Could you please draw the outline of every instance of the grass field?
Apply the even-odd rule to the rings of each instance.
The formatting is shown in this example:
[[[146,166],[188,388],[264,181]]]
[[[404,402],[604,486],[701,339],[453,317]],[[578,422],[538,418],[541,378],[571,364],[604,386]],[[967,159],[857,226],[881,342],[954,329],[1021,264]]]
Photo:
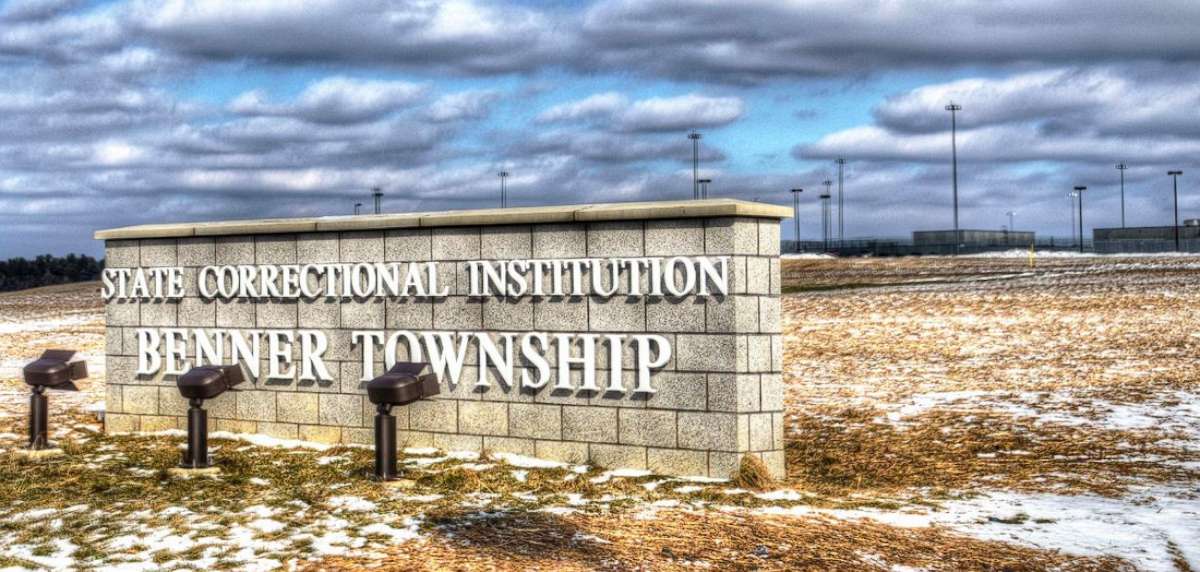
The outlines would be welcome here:
[[[811,569],[816,570],[1200,570],[1200,331],[1200,257],[1040,257],[1032,268],[1027,258],[786,259],[783,265],[789,480],[758,491],[741,482],[673,478],[496,455],[408,449],[401,462],[417,485],[408,489],[382,487],[369,480],[370,450],[215,435],[213,444],[225,470],[219,478],[178,480],[165,473],[178,459],[181,434],[104,436],[93,405],[102,400],[103,377],[96,374],[79,394],[52,395],[52,431],[70,454],[31,464],[7,452],[22,444],[27,396],[17,377],[20,365],[47,347],[66,345],[84,350],[97,374],[103,373],[103,312],[91,284],[0,295],[0,498],[0,568],[267,569],[271,568],[437,570]]]

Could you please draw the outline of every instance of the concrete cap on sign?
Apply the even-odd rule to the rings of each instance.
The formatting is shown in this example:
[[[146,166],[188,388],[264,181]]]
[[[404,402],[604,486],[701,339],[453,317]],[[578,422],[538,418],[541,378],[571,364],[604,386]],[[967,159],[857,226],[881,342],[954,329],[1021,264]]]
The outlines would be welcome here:
[[[180,237],[374,230],[398,228],[502,225],[602,221],[721,217],[739,217],[781,219],[790,218],[793,209],[778,205],[730,199],[707,199],[701,200],[592,204],[451,211],[419,213],[248,220],[213,222],[143,225],[96,231],[94,237],[100,240],[146,238],[176,238]]]

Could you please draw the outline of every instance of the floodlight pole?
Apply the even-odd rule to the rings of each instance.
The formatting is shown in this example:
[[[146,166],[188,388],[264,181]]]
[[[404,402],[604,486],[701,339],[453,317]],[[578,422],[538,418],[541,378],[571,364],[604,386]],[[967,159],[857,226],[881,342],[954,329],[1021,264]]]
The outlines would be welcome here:
[[[500,208],[507,208],[507,201],[506,180],[510,174],[509,172],[502,170],[498,174],[500,181]]]
[[[1006,215],[1009,221],[1009,231],[1015,231],[1015,222],[1014,224],[1015,211],[1007,211]]]
[[[381,214],[381,205],[383,193],[379,187],[375,187],[373,190],[374,208],[374,214]]]
[[[793,195],[794,223],[794,232],[796,244],[795,247],[795,252],[800,252],[800,231],[799,208],[800,204],[799,197],[803,190],[802,188],[795,188],[790,190]]]
[[[354,215],[359,215],[361,210],[362,204],[361,202],[354,204]]]
[[[1178,176],[1183,175],[1181,170],[1168,171],[1168,176],[1172,176],[1173,180],[1174,210],[1174,232],[1175,248],[1176,252],[1181,251],[1178,210]]]
[[[959,224],[958,189],[957,166],[956,133],[956,113],[962,109],[961,105],[951,102],[944,108],[951,112],[952,120],[952,179],[953,197],[955,244],[955,255],[959,254],[961,242],[962,242]]]
[[[1078,214],[1079,236],[1079,252],[1084,253],[1084,245],[1085,241],[1084,236],[1083,213],[1082,208],[1082,200],[1083,192],[1088,188],[1085,186],[1075,186],[1074,189],[1078,195]]]
[[[841,247],[844,245],[844,204],[843,195],[844,173],[844,166],[847,161],[843,158],[838,158],[834,161],[838,166],[838,246]]]
[[[700,197],[698,171],[698,150],[699,140],[703,137],[700,133],[694,130],[688,134],[688,138],[692,141],[693,149],[693,199],[699,199]]]
[[[1072,244],[1077,240],[1076,233],[1075,206],[1075,198],[1078,194],[1073,191],[1067,194],[1071,203],[1069,208],[1071,219],[1071,224],[1070,228],[1072,235]]]
[[[1125,178],[1124,173],[1128,167],[1126,163],[1120,161],[1116,166],[1120,173],[1120,187],[1121,209],[1121,227],[1126,228],[1125,199]]]
[[[708,191],[709,185],[713,180],[709,178],[699,179],[701,194],[701,199],[708,199]]]

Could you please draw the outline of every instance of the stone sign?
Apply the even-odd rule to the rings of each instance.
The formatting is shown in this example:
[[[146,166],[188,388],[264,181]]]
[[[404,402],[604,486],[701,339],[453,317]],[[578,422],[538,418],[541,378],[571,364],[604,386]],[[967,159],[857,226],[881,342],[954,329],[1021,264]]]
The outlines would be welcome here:
[[[249,381],[208,405],[217,430],[326,442],[371,443],[373,408],[365,396],[365,383],[397,361],[428,361],[442,384],[440,396],[396,409],[401,445],[505,452],[619,468],[647,468],[665,474],[730,477],[745,454],[757,455],[777,477],[784,473],[779,282],[779,223],[789,209],[731,199],[142,226],[96,232],[106,242],[107,264],[102,279],[107,325],[107,431],[120,432],[183,428],[187,405],[175,389],[174,378],[196,365],[239,364]]]

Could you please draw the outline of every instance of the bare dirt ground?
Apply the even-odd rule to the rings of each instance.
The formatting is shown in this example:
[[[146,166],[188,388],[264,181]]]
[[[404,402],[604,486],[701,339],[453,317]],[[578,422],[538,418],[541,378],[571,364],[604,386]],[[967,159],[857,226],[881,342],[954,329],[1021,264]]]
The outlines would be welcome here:
[[[417,484],[411,489],[383,488],[369,480],[370,450],[214,435],[213,445],[225,471],[218,479],[171,480],[165,470],[177,461],[181,435],[104,436],[88,406],[102,399],[103,314],[91,284],[0,295],[0,449],[0,569],[199,569],[568,570],[1195,570],[1200,569],[1200,410],[1197,367],[1200,257],[1052,258],[999,257],[862,260],[789,259],[784,261],[789,482],[753,491],[745,483],[679,479],[502,456],[407,450],[401,462]],[[82,347],[97,374],[82,393],[52,395],[52,430],[69,456],[39,463],[24,462],[7,452],[23,444],[26,398],[18,367],[47,346]]]

